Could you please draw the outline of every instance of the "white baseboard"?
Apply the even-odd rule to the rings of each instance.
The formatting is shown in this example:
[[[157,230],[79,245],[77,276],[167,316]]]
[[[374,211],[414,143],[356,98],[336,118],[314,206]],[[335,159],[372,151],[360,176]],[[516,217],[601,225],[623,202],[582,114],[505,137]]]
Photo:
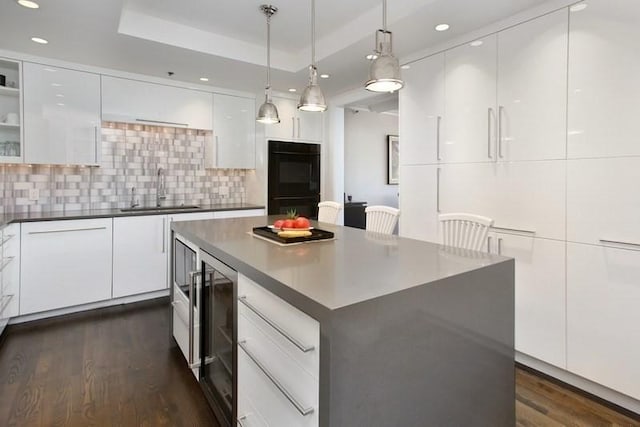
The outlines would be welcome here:
[[[582,377],[560,368],[554,366],[522,353],[516,351],[516,361],[524,365],[534,369],[575,387],[608,401],[635,413],[640,414],[640,401]]]
[[[9,324],[17,324],[37,320],[58,316],[106,307],[131,303],[168,296],[169,294],[169,289],[163,290],[108,300],[87,304],[53,310],[21,316],[13,318],[9,321]]]

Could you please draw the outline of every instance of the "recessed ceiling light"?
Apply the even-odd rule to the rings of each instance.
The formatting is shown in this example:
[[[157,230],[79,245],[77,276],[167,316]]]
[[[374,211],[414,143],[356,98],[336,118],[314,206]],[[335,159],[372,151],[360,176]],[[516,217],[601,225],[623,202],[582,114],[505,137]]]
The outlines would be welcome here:
[[[331,76],[328,74],[321,74],[320,77],[324,79],[327,79]]]
[[[52,83],[51,86],[56,87],[61,87],[62,85],[63,84],[56,83]]]
[[[435,26],[435,30],[440,32],[448,30],[450,28],[449,24],[446,24],[442,23],[444,24],[439,24]]]
[[[208,82],[209,80],[209,78],[203,77],[202,76],[199,80],[204,82]]]
[[[295,92],[298,90],[294,88],[289,88],[288,91],[291,92]]]
[[[483,43],[483,41],[481,40],[475,40],[470,43],[470,46],[475,47],[481,46]]]
[[[47,44],[48,42],[47,40],[42,38],[36,37],[32,37],[31,40],[36,43],[43,44]]]
[[[581,11],[587,8],[588,4],[586,3],[579,3],[570,7],[570,11],[575,12]]]
[[[376,54],[369,54],[364,57],[368,60],[374,60],[378,58],[378,55]]]
[[[46,67],[45,69],[44,67],[44,71],[51,72],[57,72],[57,70],[50,68]]]
[[[64,95],[62,94],[56,94],[56,97],[63,98],[64,98]]]
[[[412,67],[408,64],[404,64],[406,65],[402,65],[401,68],[402,69],[409,69]]]
[[[66,104],[62,103],[57,103],[58,106],[63,106]]]
[[[27,0],[17,0],[17,3],[22,6],[28,8],[33,9],[37,9],[40,7],[39,4],[33,1]]]

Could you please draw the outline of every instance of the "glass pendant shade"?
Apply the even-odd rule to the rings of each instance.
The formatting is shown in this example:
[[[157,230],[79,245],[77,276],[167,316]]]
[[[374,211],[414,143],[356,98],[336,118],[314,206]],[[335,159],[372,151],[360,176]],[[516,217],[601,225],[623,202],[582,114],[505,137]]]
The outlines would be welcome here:
[[[310,69],[309,85],[304,89],[298,104],[298,110],[313,112],[321,112],[326,111],[327,107],[323,92],[318,84],[318,77],[317,70],[313,65],[309,67]]]

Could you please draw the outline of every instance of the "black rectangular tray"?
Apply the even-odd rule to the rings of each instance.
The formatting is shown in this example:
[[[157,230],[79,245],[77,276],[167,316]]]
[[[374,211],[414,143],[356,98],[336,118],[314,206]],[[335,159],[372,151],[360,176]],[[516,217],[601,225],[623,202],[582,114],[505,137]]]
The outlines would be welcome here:
[[[267,226],[253,228],[253,233],[257,235],[282,244],[289,244],[313,241],[333,239],[335,233],[315,228],[310,230],[313,235],[306,237],[296,237],[286,238],[278,236],[278,234],[274,232]]]

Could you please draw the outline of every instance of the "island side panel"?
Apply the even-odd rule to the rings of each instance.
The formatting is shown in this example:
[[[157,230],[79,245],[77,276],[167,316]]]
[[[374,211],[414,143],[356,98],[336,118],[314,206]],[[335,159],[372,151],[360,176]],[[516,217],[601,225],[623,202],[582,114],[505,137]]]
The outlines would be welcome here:
[[[332,315],[330,377],[330,423],[321,425],[382,427],[393,426],[513,426],[515,422],[514,331],[514,262],[510,260],[469,272],[337,310]]]

